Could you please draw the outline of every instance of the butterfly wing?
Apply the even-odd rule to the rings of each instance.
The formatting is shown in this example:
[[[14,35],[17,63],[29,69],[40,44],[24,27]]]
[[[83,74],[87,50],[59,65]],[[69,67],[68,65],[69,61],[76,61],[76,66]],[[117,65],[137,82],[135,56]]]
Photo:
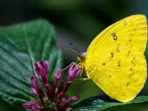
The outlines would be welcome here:
[[[88,48],[85,63],[84,61],[84,66],[86,70],[87,75],[108,95],[113,98],[119,101],[124,102],[130,101],[130,100],[134,99],[144,86],[147,76],[147,67],[146,60],[144,54],[145,48],[146,50],[147,36],[147,24],[146,17],[143,15],[134,15],[123,19],[117,22],[106,29],[93,40]]]

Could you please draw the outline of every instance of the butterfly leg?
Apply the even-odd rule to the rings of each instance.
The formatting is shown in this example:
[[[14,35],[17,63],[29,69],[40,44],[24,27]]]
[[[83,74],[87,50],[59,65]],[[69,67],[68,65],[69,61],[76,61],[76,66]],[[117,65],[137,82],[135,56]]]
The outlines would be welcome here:
[[[76,64],[77,63],[73,62],[71,64],[61,70],[65,70],[69,68],[72,64]]]
[[[80,78],[76,80],[75,80],[74,84],[82,82],[88,80],[90,80],[90,78]]]
[[[90,76],[87,74],[85,75],[88,77],[81,78],[79,79],[83,81],[90,80]]]
[[[83,81],[90,80],[90,77],[89,76],[85,78],[81,78],[79,79]]]

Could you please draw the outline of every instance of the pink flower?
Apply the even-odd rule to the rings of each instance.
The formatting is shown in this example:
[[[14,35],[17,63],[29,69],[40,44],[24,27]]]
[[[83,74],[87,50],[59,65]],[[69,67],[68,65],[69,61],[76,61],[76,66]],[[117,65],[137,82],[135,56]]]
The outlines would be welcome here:
[[[73,108],[69,107],[70,103],[75,101],[79,99],[78,98],[77,96],[67,97],[69,96],[65,95],[67,91],[67,90],[74,79],[81,75],[82,71],[82,67],[81,69],[77,64],[72,64],[70,68],[69,69],[68,74],[69,72],[68,78],[66,82],[62,81],[60,81],[63,72],[62,69],[58,69],[56,72],[54,80],[54,83],[52,84],[49,83],[48,80],[49,65],[48,61],[40,61],[36,63],[35,64],[35,70],[43,82],[43,83],[42,87],[39,79],[40,78],[38,78],[34,76],[31,77],[31,84],[32,88],[31,89],[34,95],[38,97],[38,99],[36,100],[30,100],[30,102],[28,103],[24,103],[23,106],[26,109],[30,109],[33,111],[47,111],[51,110],[53,111],[57,111],[57,109],[61,111],[72,111],[72,109]]]

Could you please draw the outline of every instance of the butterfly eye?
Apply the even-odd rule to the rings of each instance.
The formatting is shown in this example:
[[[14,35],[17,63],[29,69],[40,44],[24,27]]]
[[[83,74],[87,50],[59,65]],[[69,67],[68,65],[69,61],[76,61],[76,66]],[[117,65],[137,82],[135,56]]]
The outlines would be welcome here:
[[[86,56],[86,54],[84,53],[80,53],[79,57],[83,62]]]

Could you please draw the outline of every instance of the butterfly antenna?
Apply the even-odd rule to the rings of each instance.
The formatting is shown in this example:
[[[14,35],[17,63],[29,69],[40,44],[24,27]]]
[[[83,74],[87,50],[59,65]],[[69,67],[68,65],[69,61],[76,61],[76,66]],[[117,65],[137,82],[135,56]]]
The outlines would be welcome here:
[[[71,49],[60,46],[56,46],[56,47],[63,48],[63,49],[71,51],[78,54],[79,56],[79,52],[76,51]]]
[[[80,51],[70,42],[69,44],[75,49],[78,54],[79,55],[80,55]]]

